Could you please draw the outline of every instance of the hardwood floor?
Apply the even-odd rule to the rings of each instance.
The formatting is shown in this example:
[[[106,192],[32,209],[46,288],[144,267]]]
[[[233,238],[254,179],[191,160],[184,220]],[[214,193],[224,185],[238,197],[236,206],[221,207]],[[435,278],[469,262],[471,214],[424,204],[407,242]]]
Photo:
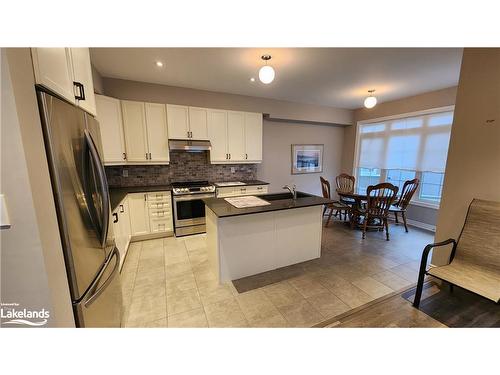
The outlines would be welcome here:
[[[397,294],[372,305],[355,312],[350,312],[345,316],[328,323],[325,328],[397,328],[413,328],[417,327],[428,328],[446,328],[447,326],[434,319],[423,312],[412,307],[411,303]]]

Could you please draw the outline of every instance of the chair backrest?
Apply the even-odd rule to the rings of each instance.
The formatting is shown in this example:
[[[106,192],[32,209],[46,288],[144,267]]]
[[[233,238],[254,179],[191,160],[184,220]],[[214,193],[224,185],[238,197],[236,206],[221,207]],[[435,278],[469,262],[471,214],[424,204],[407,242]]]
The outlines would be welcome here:
[[[401,192],[400,198],[396,205],[402,209],[406,209],[411,200],[419,185],[419,179],[415,178],[416,179],[405,181]]]
[[[354,192],[355,182],[355,177],[344,173],[342,173],[336,177],[336,181],[337,191],[349,193],[353,193]]]
[[[475,199],[470,204],[463,228],[459,238],[454,260],[459,260],[495,270],[500,273],[500,202]]]
[[[320,176],[320,180],[322,188],[323,197],[326,198],[330,199],[331,195],[330,194],[330,185],[329,181]]]
[[[389,183],[380,183],[380,184],[368,186],[367,191],[367,200],[366,213],[372,217],[387,217],[389,209],[395,198],[399,188]]]

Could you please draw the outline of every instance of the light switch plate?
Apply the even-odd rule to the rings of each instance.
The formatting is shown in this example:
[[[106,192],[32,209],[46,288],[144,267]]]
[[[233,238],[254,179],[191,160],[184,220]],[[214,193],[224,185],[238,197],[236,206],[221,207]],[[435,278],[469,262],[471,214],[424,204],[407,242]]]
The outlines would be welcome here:
[[[129,176],[128,169],[123,169],[122,171],[122,175],[123,177],[127,177]]]
[[[5,198],[3,194],[0,194],[0,229],[8,229],[12,226],[11,225],[6,204]]]
[[[231,169],[231,173],[233,173],[234,175],[235,171],[235,167],[231,167],[230,171]]]

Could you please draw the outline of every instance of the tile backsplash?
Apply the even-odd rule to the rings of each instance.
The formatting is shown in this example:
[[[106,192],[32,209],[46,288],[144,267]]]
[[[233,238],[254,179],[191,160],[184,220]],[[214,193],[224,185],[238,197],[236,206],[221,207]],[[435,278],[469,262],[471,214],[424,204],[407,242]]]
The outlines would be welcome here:
[[[209,160],[209,156],[207,152],[192,153],[193,152],[170,152],[170,165],[137,165],[115,166],[106,166],[106,173],[109,186],[114,187],[141,186],[163,185],[181,181],[186,181],[207,180],[211,182],[216,182],[242,180],[250,180],[256,178],[257,164],[233,164],[229,165],[215,164],[210,164]],[[123,177],[124,170],[128,171],[128,177]],[[232,168],[234,168],[234,173],[232,173]]]

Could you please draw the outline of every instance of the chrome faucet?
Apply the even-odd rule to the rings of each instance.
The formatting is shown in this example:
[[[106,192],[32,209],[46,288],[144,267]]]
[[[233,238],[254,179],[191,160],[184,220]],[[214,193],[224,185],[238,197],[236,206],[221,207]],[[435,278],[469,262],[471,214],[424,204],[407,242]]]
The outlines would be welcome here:
[[[285,189],[289,190],[289,191],[293,196],[293,200],[295,200],[297,199],[297,195],[296,186],[294,183],[293,188],[288,185],[286,185],[282,188]]]

